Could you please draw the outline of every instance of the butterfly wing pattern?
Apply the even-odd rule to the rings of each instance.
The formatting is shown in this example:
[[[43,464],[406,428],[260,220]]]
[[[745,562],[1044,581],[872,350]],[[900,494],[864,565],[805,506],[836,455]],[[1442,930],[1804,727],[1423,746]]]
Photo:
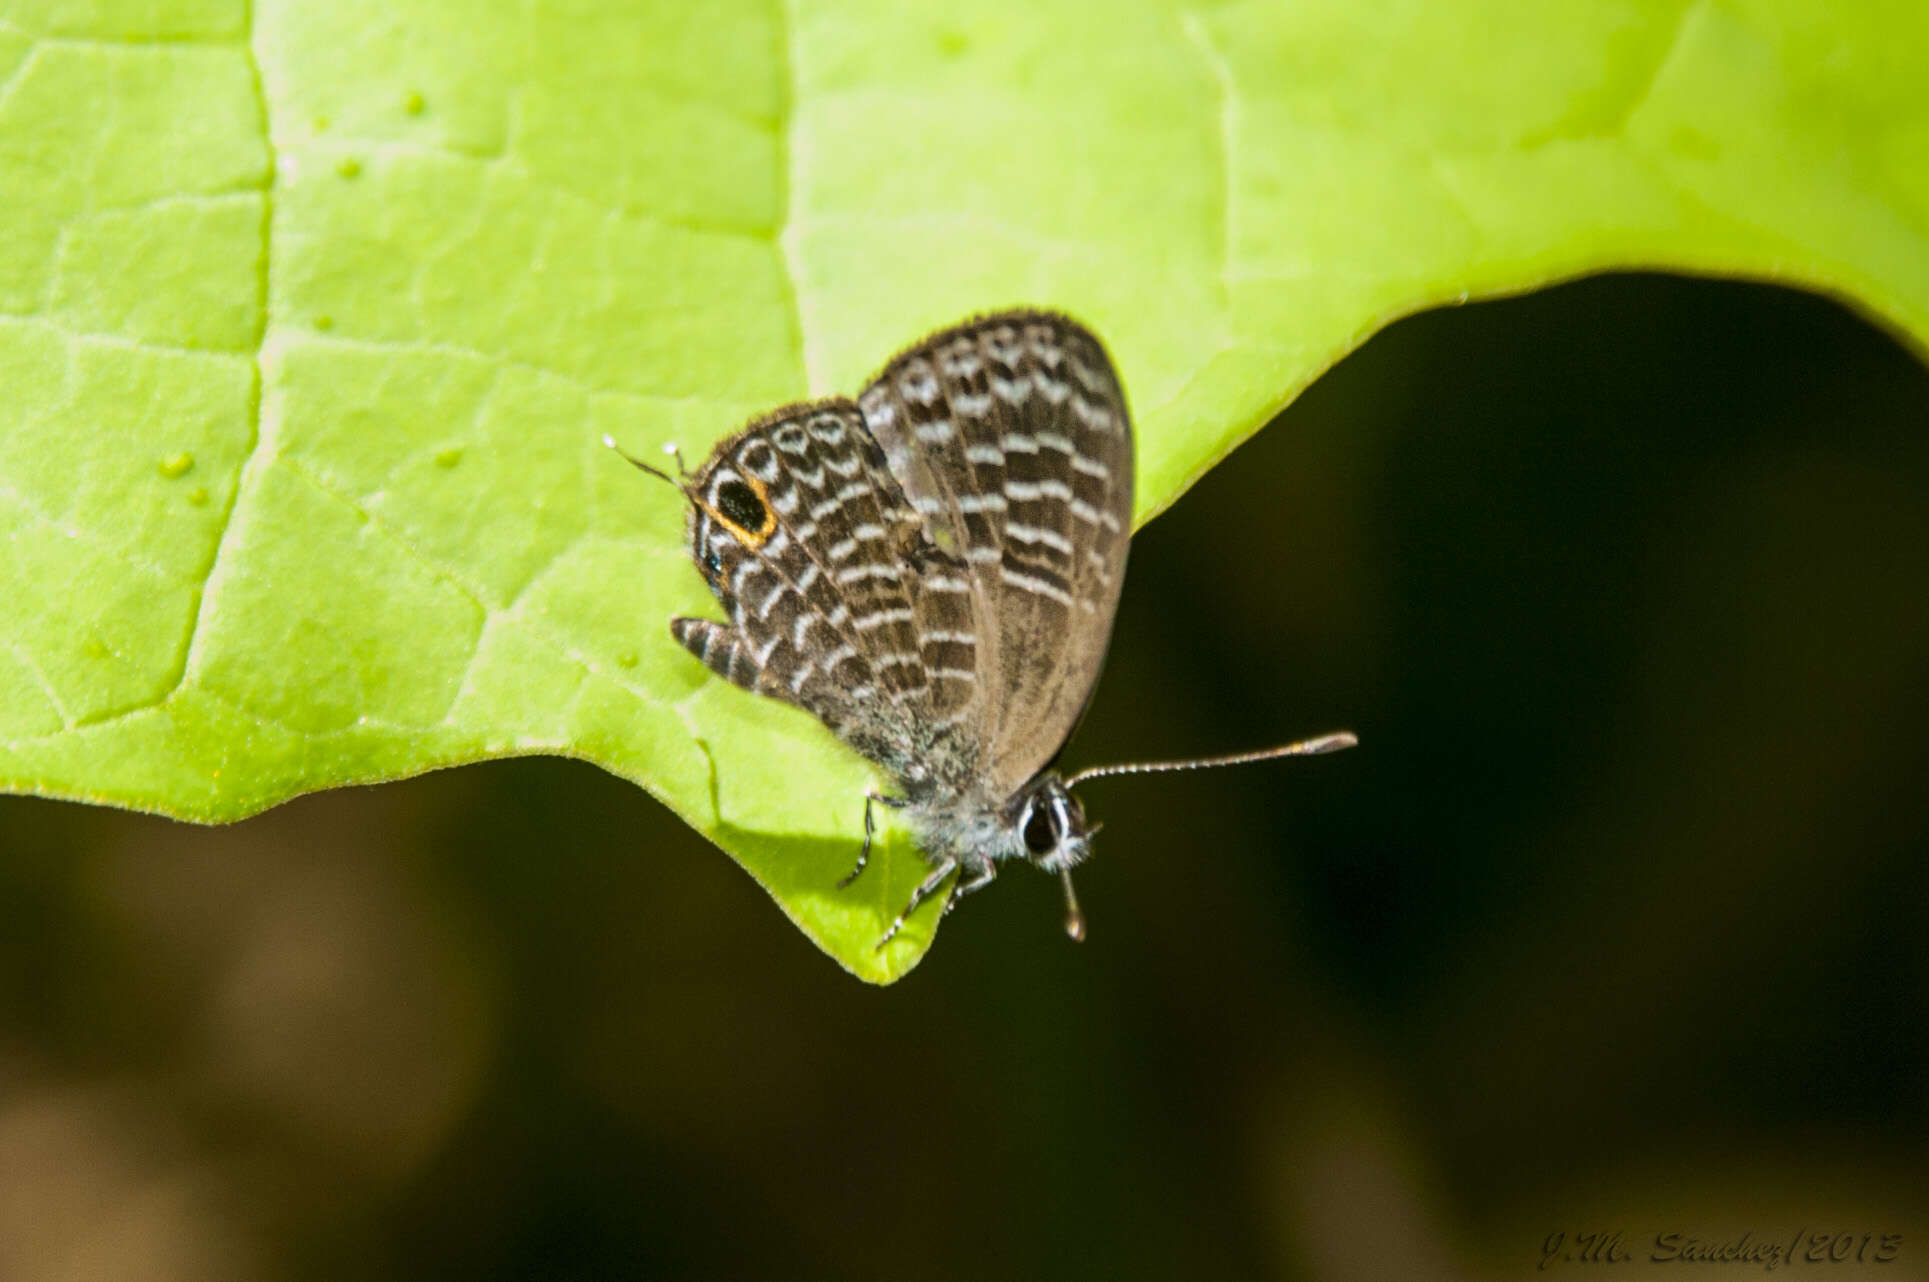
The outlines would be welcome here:
[[[1064,874],[1090,850],[1083,814],[1050,766],[1077,723],[1102,667],[1125,567],[1133,496],[1133,441],[1122,390],[1101,344],[1074,320],[1029,310],[990,315],[938,333],[897,355],[855,401],[837,398],[777,409],[725,440],[681,487],[690,502],[689,549],[728,620],[674,619],[672,635],[710,669],[738,686],[801,706],[890,775],[900,795],[870,798],[906,811],[931,872],[879,946],[891,938],[911,910],[958,871],[950,901],[991,881],[999,861],[1017,856]]]
[[[828,401],[777,410],[721,444],[690,482],[689,538],[695,559],[730,622],[679,617],[670,625],[676,639],[719,675],[746,689],[802,706],[864,755],[899,777],[919,771],[917,717],[937,685],[921,661],[915,626],[916,571],[910,560],[922,550],[919,523],[852,402]]]

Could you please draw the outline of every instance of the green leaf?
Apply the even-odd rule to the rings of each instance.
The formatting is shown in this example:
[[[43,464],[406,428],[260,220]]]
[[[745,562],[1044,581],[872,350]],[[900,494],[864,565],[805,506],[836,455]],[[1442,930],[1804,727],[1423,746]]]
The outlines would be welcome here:
[[[923,870],[901,833],[846,893],[869,771],[805,715],[710,682],[666,634],[672,613],[714,611],[680,548],[680,504],[599,447],[606,431],[638,453],[675,440],[693,457],[751,413],[806,394],[853,390],[891,350],[971,311],[1029,302],[1071,310],[1105,335],[1124,373],[1141,432],[1141,520],[1158,511],[1325,368],[1393,316],[1618,265],[1769,277],[1845,296],[1922,346],[1929,328],[1929,9],[1914,3],[1362,4],[1349,0],[1214,5],[1016,0],[940,8],[817,0],[696,6],[479,6],[432,0],[5,0],[0,9],[0,512],[10,547],[0,570],[0,775],[9,789],[228,821],[310,790],[508,754],[574,754],[639,782],[735,856],[819,945],[867,980],[902,975],[930,943],[935,908],[880,954],[871,946]]]

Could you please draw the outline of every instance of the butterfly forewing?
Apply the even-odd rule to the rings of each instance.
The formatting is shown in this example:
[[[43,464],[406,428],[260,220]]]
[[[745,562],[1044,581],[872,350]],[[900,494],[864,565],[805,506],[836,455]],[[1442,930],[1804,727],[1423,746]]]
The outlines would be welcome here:
[[[945,566],[941,578],[968,583],[976,680],[965,703],[949,712],[972,745],[972,775],[1000,796],[1013,793],[1054,758],[1080,716],[1101,668],[1124,571],[1132,505],[1132,445],[1129,420],[1116,375],[1099,342],[1064,316],[1007,312],[944,331],[899,355],[859,397],[864,419]],[[929,650],[934,629],[921,620],[922,645]]]

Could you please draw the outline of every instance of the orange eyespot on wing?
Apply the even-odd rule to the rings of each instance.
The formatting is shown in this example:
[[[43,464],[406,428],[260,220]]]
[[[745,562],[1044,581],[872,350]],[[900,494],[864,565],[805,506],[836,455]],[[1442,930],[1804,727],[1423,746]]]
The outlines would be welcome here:
[[[697,500],[709,515],[720,523],[747,547],[753,550],[760,549],[778,528],[777,516],[769,501],[767,488],[764,482],[755,476],[727,479],[717,488],[715,505]]]

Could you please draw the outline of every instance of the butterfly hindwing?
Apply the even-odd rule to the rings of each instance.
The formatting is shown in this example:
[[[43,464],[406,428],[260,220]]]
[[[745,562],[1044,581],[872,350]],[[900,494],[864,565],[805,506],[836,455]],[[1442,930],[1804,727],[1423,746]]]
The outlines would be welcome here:
[[[741,686],[796,704],[815,714],[859,751],[902,775],[915,768],[919,720],[941,682],[930,676],[919,642],[920,595],[916,583],[923,528],[851,401],[829,401],[778,409],[720,444],[686,486],[692,501],[688,535],[692,555],[729,618],[727,626],[693,618],[673,620],[673,635],[711,668]]]

